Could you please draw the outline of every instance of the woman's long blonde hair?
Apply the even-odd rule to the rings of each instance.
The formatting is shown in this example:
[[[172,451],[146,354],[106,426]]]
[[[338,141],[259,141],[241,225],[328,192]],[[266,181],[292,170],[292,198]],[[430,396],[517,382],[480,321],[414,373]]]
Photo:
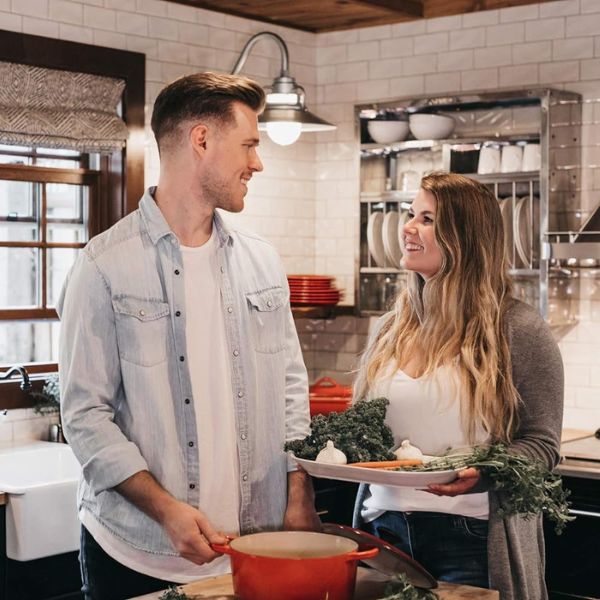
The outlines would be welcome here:
[[[415,272],[408,273],[408,287],[399,294],[394,306],[364,353],[355,385],[355,397],[360,398],[367,396],[374,383],[394,360],[400,369],[417,351],[424,359],[420,374],[431,374],[438,367],[457,362],[463,391],[461,409],[465,431],[470,442],[474,441],[476,429],[479,423],[494,440],[509,442],[517,425],[518,393],[513,384],[511,359],[504,317],[512,301],[510,280],[507,272],[502,219],[497,199],[484,185],[460,175],[443,172],[433,172],[422,178],[421,187],[436,198],[435,239],[442,253],[442,264],[438,273],[427,281]]]

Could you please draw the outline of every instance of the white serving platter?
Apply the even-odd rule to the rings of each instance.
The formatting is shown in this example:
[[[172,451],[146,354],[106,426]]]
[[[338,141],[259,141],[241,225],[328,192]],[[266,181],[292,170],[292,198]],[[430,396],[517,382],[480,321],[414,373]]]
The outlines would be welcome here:
[[[400,487],[423,488],[431,484],[438,484],[449,483],[457,478],[458,470],[426,471],[394,471],[345,465],[339,465],[327,463],[318,463],[314,461],[294,457],[298,464],[313,477],[355,482],[375,484]]]

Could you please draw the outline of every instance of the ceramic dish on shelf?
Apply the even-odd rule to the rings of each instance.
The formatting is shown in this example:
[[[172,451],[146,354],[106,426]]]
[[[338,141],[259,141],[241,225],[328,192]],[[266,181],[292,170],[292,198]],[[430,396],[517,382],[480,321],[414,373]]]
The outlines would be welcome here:
[[[355,482],[360,482],[398,487],[406,487],[422,489],[431,484],[441,483],[448,483],[456,479],[458,471],[453,469],[436,471],[393,471],[381,469],[368,468],[349,465],[341,465],[317,462],[311,460],[295,458],[296,462],[309,474],[313,477]]]
[[[397,232],[398,232],[398,228],[399,216],[397,211],[390,211],[384,216],[382,231],[382,237],[385,254],[390,264],[394,267],[399,268],[400,259],[402,254],[400,248]]]
[[[402,211],[398,221],[397,234],[398,242],[400,250],[400,259],[398,263],[399,268],[401,268],[400,261],[404,252],[404,239],[403,234],[404,226],[409,219],[408,211]]]
[[[382,212],[373,212],[369,218],[367,226],[367,242],[370,253],[377,267],[383,267],[385,264],[385,251],[382,238],[383,216]]]
[[[504,229],[505,249],[509,268],[514,268],[515,264],[514,237],[513,210],[513,198],[507,198],[500,201],[500,206]]]
[[[539,237],[539,230],[538,221],[535,217],[535,212],[537,209],[537,197],[533,197],[533,205],[529,196],[520,199],[517,204],[515,211],[515,243],[517,252],[522,262],[524,267],[528,267],[537,259],[536,244]]]

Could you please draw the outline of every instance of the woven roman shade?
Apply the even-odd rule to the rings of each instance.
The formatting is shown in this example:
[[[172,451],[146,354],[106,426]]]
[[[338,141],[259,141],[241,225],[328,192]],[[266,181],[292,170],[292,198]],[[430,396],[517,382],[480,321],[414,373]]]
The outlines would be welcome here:
[[[49,69],[7,62],[0,62],[0,144],[76,149],[85,152],[110,152],[122,149],[125,145],[128,133],[126,125],[116,112],[125,84],[123,80],[83,73]]]

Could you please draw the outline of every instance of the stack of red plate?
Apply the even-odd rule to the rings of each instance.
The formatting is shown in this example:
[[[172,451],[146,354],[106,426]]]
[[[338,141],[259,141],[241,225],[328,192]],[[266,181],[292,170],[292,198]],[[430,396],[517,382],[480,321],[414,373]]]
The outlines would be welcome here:
[[[293,305],[315,306],[318,305],[337,305],[343,296],[343,291],[334,286],[335,277],[320,275],[288,275],[288,279],[291,295],[290,300]]]

